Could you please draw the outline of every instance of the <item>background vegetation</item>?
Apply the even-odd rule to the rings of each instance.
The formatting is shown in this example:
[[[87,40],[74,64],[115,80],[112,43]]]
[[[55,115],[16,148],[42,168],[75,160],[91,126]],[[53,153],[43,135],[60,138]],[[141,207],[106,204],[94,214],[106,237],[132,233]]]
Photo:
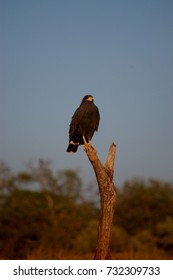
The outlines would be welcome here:
[[[36,166],[30,164],[27,170],[14,174],[6,164],[2,162],[0,164],[0,259],[92,259],[94,254],[97,232],[99,212],[99,207],[97,189],[97,184],[93,185],[87,190],[77,172],[73,170],[68,170],[53,172],[49,162],[40,160]],[[122,186],[117,189],[117,203],[113,228],[112,251],[112,257],[115,259],[173,259],[173,184],[170,182],[161,182],[152,179],[148,181],[136,179],[135,180],[127,181]]]

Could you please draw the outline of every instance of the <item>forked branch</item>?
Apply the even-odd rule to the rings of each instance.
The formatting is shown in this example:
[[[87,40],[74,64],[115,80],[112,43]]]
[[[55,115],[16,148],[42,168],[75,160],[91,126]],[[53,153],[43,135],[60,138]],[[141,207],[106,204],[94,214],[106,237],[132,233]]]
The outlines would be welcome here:
[[[84,145],[84,149],[93,167],[96,177],[98,184],[100,194],[100,198],[101,206],[99,223],[98,230],[96,249],[94,259],[99,260],[110,259],[111,257],[110,251],[112,235],[112,229],[114,213],[116,201],[116,195],[115,186],[113,181],[114,169],[114,165],[116,153],[116,146],[113,142],[109,148],[109,152],[106,160],[105,167],[98,158],[96,149],[90,144]]]

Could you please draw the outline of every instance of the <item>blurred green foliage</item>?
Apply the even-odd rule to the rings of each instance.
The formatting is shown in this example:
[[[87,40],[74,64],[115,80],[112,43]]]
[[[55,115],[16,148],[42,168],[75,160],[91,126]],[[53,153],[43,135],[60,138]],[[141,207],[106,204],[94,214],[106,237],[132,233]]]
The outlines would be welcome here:
[[[68,170],[53,172],[50,163],[42,160],[35,166],[31,163],[28,170],[13,174],[8,166],[2,162],[0,164],[0,259],[70,259],[73,253],[74,258],[85,259],[87,254],[91,254],[91,259],[94,253],[96,243],[99,214],[99,205],[93,202],[97,200],[93,196],[93,201],[88,200],[83,193],[85,186],[75,170]],[[173,186],[171,182],[167,183],[154,180],[145,181],[140,179],[127,181],[117,189],[117,202],[112,233],[112,248],[113,258],[142,258],[173,259]],[[97,188],[96,183],[93,187],[95,195]]]

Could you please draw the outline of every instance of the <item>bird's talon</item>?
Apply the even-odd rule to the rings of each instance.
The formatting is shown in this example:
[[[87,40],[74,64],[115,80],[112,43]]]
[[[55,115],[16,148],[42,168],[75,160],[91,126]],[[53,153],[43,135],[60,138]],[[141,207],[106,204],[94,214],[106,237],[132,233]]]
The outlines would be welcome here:
[[[85,150],[92,147],[92,144],[90,140],[89,143],[84,144],[84,150]]]

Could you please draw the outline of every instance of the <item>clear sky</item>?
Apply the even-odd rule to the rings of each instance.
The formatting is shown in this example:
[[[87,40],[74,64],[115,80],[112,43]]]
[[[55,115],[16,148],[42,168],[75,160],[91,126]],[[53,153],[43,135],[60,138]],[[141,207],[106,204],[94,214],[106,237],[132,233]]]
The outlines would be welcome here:
[[[94,179],[93,171],[84,151],[81,146],[76,154],[67,154],[66,150],[68,143],[68,130],[72,115],[85,94],[92,94],[100,111],[101,118],[99,130],[94,136],[92,141],[98,152],[100,159],[104,162],[111,142],[115,142],[117,146],[117,156],[115,164],[115,182],[120,185],[124,180],[136,177],[149,178],[153,177],[163,180],[173,181],[173,0],[104,0],[27,0],[0,0],[0,102],[0,159],[6,162],[14,170],[20,170],[25,168],[25,164],[30,160],[47,159],[51,160],[53,168],[60,170],[69,168],[80,170],[79,175],[89,182]]]

